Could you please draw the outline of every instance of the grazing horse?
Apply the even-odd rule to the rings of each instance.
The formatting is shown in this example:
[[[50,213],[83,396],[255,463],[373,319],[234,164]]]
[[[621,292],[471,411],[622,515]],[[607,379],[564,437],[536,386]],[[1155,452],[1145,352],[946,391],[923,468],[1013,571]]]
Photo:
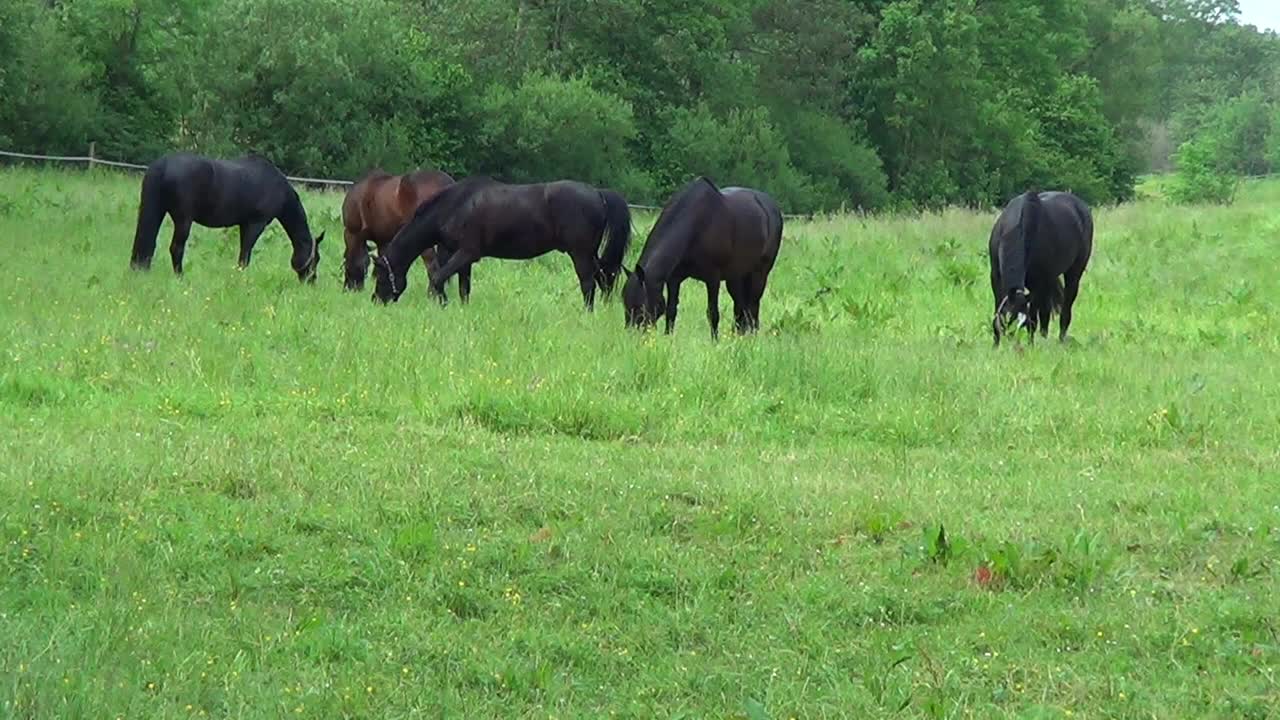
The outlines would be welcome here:
[[[1027,328],[1033,340],[1037,326],[1046,337],[1052,312],[1060,311],[1060,340],[1065,341],[1072,316],[1072,306],[1078,295],[1080,281],[1091,256],[1094,229],[1091,211],[1084,201],[1070,192],[1045,192],[1029,191],[1012,199],[995,222],[989,241],[989,255],[995,311],[992,323],[995,347],[1009,329]]]
[[[706,177],[696,178],[676,193],[664,206],[633,271],[628,271],[622,297],[628,327],[649,327],[665,312],[667,334],[674,329],[682,280],[693,277],[706,283],[708,296],[707,315],[713,339],[718,337],[720,284],[723,279],[733,300],[736,330],[741,334],[759,329],[759,304],[780,248],[783,220],[779,207],[769,195],[757,190],[733,187],[720,190]],[[664,285],[668,296],[663,298]]]
[[[402,175],[392,175],[377,168],[352,186],[345,197],[342,210],[343,216],[345,248],[344,263],[344,285],[347,290],[359,290],[363,288],[369,265],[369,242],[373,243],[381,254],[397,233],[412,216],[419,205],[454,183],[454,179],[446,173],[437,171],[420,171]],[[434,249],[429,248],[421,256],[429,278],[435,256]]]
[[[374,263],[375,287],[374,299],[383,302],[396,301],[406,288],[408,267],[426,248],[435,247],[443,265],[431,275],[431,290],[445,303],[444,285],[453,274],[459,274],[461,300],[468,301],[470,267],[482,258],[530,259],[554,250],[564,252],[572,259],[587,310],[592,310],[597,286],[607,295],[612,291],[630,240],[631,220],[627,203],[619,193],[568,180],[537,184],[506,184],[484,177],[472,177],[452,185],[422,205]],[[608,235],[602,256],[597,257],[603,236]]]
[[[174,229],[170,250],[174,273],[182,275],[185,247],[193,223],[212,228],[240,226],[239,268],[249,266],[253,248],[261,234],[274,219],[280,221],[293,246],[291,265],[300,281],[315,282],[319,260],[319,246],[325,233],[313,238],[301,200],[281,171],[265,158],[249,155],[233,160],[218,160],[187,153],[175,153],[160,157],[148,167],[143,178],[137,223],[130,267],[141,270],[149,270],[161,222],[167,213],[173,219]]]

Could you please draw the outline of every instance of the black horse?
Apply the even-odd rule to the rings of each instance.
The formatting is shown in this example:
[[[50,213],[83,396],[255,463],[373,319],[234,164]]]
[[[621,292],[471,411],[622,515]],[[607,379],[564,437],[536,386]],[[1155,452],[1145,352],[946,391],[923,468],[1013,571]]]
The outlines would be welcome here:
[[[1002,335],[1011,328],[1025,327],[1033,340],[1037,326],[1043,336],[1047,336],[1052,312],[1060,311],[1060,339],[1065,341],[1072,316],[1072,306],[1078,295],[1080,281],[1091,256],[1094,229],[1091,211],[1084,201],[1070,192],[1044,192],[1030,191],[1011,200],[996,221],[989,240],[989,254],[995,309],[992,325],[995,345],[999,345]]]
[[[285,230],[293,246],[291,265],[301,281],[314,282],[319,262],[319,245],[325,235],[312,236],[305,211],[298,195],[278,168],[262,157],[251,155],[228,161],[186,153],[173,153],[157,159],[147,169],[142,182],[140,204],[131,262],[133,269],[149,270],[156,245],[157,234],[166,213],[173,219],[174,229],[170,250],[174,272],[182,275],[185,247],[193,222],[211,228],[240,226],[239,267],[249,266],[253,248],[261,234],[273,220],[278,220]]]
[[[783,217],[773,198],[758,190],[732,187],[721,190],[703,176],[687,184],[667,202],[647,240],[635,269],[629,272],[623,291],[626,326],[650,326],[665,312],[667,334],[674,329],[682,280],[691,277],[705,282],[708,293],[707,315],[713,339],[718,336],[720,283],[723,279],[734,302],[735,325],[740,334],[759,329],[759,304],[780,248]],[[662,293],[664,285],[668,293],[665,300]]]
[[[408,267],[429,247],[436,246],[438,270],[431,273],[431,291],[445,302],[444,285],[456,272],[463,302],[469,299],[471,266],[482,258],[530,259],[552,251],[566,252],[572,259],[586,307],[592,311],[597,285],[607,295],[612,291],[630,241],[631,219],[627,204],[620,194],[572,181],[519,185],[502,183],[485,177],[471,177],[448,187],[418,207],[414,215],[374,261],[375,301],[396,301],[406,288]],[[602,256],[596,257],[605,234],[609,236]]]

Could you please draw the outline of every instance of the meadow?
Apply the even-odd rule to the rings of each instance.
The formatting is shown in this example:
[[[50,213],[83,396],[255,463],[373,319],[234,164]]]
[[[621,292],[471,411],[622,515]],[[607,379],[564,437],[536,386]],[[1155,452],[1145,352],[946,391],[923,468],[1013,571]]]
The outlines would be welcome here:
[[[1072,341],[991,347],[986,241],[995,213],[955,210],[921,215],[788,221],[756,337],[709,339],[701,284],[686,285],[675,335],[627,331],[617,297],[585,313],[567,257],[477,265],[470,305],[429,300],[420,264],[399,304],[383,307],[340,289],[340,192],[305,192],[314,231],[327,230],[317,284],[303,287],[288,267],[288,243],[277,225],[267,231],[248,270],[237,271],[235,232],[195,228],[181,280],[168,270],[168,221],[150,274],[127,269],[140,181],[133,175],[4,168],[0,183],[0,715],[9,718],[1183,718],[1280,718],[1280,314],[1280,182],[1246,184],[1233,207],[1172,207],[1155,197],[1096,211],[1095,253],[1077,304]],[[638,215],[634,259],[654,218]]]

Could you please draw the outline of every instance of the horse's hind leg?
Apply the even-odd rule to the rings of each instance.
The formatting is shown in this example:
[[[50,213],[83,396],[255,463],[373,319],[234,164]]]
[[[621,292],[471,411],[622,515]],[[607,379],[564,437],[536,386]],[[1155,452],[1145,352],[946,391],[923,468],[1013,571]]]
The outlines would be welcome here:
[[[594,308],[594,299],[596,287],[596,277],[598,273],[598,261],[593,252],[572,255],[573,264],[579,281],[586,309],[590,313]]]
[[[473,264],[468,264],[459,270],[458,275],[458,288],[461,301],[464,305],[468,303],[471,292],[471,275]]]
[[[725,283],[734,304],[735,331],[739,334],[747,334],[750,330],[751,281],[748,275]]]
[[[250,223],[245,223],[240,225],[240,252],[238,262],[238,266],[243,269],[248,267],[250,263],[252,252],[260,236],[268,225],[268,222]]]
[[[719,301],[720,278],[717,276],[713,276],[706,279],[707,295],[707,316],[713,341],[718,339],[718,330],[720,318]]]
[[[1052,299],[1045,297],[1037,307],[1037,311],[1039,327],[1038,328],[1042,337],[1047,337],[1048,335],[1052,309]]]
[[[1063,301],[1060,313],[1060,341],[1065,342],[1068,335],[1068,329],[1072,319],[1073,304],[1078,296],[1080,281],[1084,271],[1082,267],[1077,269],[1073,267],[1067,271],[1064,277]]]
[[[748,305],[747,312],[750,332],[758,331],[760,324],[760,302],[767,286],[767,271],[758,271],[751,275],[748,281]]]
[[[144,187],[140,203],[131,260],[131,268],[139,270],[146,270],[150,268],[156,245],[156,241],[165,213],[163,206],[154,198],[148,198]]]
[[[183,272],[183,261],[185,253],[185,245],[188,240],[193,221],[189,218],[180,218],[174,217],[174,231],[170,247],[170,253],[174,273],[180,276]]]

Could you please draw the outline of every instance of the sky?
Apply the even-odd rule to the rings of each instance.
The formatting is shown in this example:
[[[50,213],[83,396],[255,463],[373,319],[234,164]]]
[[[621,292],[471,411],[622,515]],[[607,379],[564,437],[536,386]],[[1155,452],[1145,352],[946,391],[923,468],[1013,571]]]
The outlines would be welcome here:
[[[1241,11],[1240,20],[1242,24],[1252,24],[1264,29],[1269,29],[1280,31],[1280,0],[1239,0]]]

